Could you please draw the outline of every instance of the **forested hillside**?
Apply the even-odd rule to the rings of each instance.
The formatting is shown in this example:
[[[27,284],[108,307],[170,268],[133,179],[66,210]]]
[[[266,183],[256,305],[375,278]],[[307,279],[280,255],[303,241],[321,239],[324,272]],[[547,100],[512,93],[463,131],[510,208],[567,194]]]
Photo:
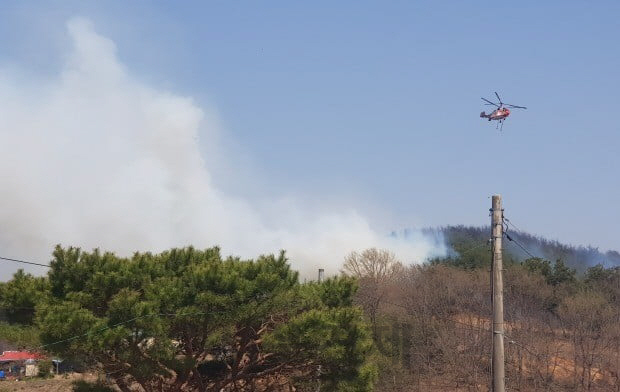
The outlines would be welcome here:
[[[575,269],[580,273],[585,272],[588,268],[599,264],[608,267],[620,266],[620,252],[613,250],[602,252],[592,246],[572,246],[519,231],[508,224],[505,231],[508,236],[504,238],[504,262],[515,263],[521,262],[528,258],[535,257],[543,258],[552,261],[560,260],[567,266]],[[448,258],[436,260],[466,267],[475,267],[485,265],[490,265],[491,260],[488,248],[484,246],[490,236],[490,227],[454,226],[448,226],[437,229],[426,229],[425,231],[434,235],[441,234],[445,240],[449,251]]]

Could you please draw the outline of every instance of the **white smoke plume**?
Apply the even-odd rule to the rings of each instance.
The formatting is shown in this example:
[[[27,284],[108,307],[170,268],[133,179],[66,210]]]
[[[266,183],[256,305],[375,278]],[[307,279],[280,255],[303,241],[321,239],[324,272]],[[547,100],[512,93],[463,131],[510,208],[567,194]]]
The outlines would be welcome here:
[[[256,203],[226,194],[214,184],[201,152],[198,138],[206,138],[207,143],[217,130],[217,123],[190,99],[147,86],[132,75],[118,59],[114,43],[95,32],[88,19],[71,19],[67,25],[73,45],[61,72],[48,80],[32,82],[30,78],[0,67],[0,174],[2,189],[0,196],[0,256],[47,261],[54,244],[75,245],[89,250],[96,247],[128,255],[137,250],[160,251],[173,246],[193,245],[199,248],[220,245],[223,253],[249,257],[286,249],[294,267],[311,277],[319,266],[334,274],[348,252],[374,246],[392,249],[404,262],[418,262],[445,249],[435,241],[419,236],[412,240],[398,240],[374,231],[367,220],[354,210],[317,213],[294,202],[282,202],[264,212]],[[7,279],[20,265],[3,264],[0,279]],[[29,271],[41,273],[46,271],[32,266]]]

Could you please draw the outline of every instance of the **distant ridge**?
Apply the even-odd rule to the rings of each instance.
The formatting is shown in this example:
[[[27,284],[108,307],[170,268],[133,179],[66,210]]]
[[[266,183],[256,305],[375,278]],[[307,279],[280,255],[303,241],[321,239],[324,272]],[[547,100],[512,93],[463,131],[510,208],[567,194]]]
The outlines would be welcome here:
[[[613,250],[602,252],[591,246],[575,246],[563,244],[558,241],[551,240],[524,232],[508,229],[508,235],[514,240],[519,243],[533,255],[553,262],[560,258],[568,266],[582,272],[590,267],[600,264],[607,268],[620,266],[620,252]],[[459,225],[446,227],[423,229],[430,233],[442,233],[448,247],[453,250],[455,256],[477,244],[482,244],[489,238],[490,226],[479,227]],[[531,256],[514,243],[504,238],[505,259],[521,262]]]

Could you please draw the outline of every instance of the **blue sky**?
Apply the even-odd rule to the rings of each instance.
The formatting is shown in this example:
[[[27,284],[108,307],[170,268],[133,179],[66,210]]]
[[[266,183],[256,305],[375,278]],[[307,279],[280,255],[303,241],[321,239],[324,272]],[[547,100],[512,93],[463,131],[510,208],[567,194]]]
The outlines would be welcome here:
[[[325,2],[146,2],[27,2],[7,1],[0,6],[0,61],[41,79],[60,70],[67,43],[65,22],[73,16],[90,18],[98,32],[115,42],[122,63],[143,83],[193,98],[197,105],[215,108],[223,130],[219,147],[229,155],[225,168],[213,172],[214,180],[229,193],[259,199],[291,194],[301,200],[327,199],[337,206],[352,204],[383,229],[458,224],[487,224],[491,194],[502,193],[507,217],[524,230],[572,244],[590,244],[604,249],[619,249],[617,224],[620,220],[620,184],[618,180],[620,129],[616,115],[620,83],[620,3],[611,1],[487,2]],[[514,110],[501,133],[477,116],[484,107],[479,97],[492,98],[495,90],[509,103],[527,106],[528,110]],[[206,155],[210,142],[201,140]]]

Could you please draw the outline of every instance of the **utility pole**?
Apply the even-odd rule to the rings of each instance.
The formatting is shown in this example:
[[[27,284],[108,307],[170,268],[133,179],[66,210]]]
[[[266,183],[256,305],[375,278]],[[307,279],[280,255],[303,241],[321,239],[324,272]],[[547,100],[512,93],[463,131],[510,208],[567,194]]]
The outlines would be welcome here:
[[[500,195],[492,195],[492,207],[491,211],[492,215],[491,229],[492,233],[492,278],[493,322],[492,326],[493,340],[493,354],[492,358],[493,380],[493,392],[505,392],[504,349],[503,291],[502,264],[503,212]]]

